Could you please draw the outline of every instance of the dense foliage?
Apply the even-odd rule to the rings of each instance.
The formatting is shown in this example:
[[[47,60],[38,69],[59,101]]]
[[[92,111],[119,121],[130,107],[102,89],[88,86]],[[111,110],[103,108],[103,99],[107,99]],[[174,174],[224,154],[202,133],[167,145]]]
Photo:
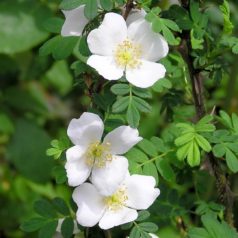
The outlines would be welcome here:
[[[179,1],[151,0],[126,1],[122,0],[50,0],[1,0],[0,5],[0,175],[0,237],[31,237],[50,238],[61,233],[64,238],[73,237],[108,238],[113,237],[148,238],[150,233],[156,234],[161,238],[236,238],[238,225],[237,183],[238,161],[238,71],[237,62],[238,56],[237,19],[238,5],[236,0],[213,1],[183,0]],[[143,140],[125,154],[129,162],[129,173],[154,176],[160,195],[148,210],[140,211],[137,220],[109,230],[103,230],[98,227],[86,228],[75,224],[75,214],[77,207],[72,198],[73,188],[68,186],[65,168],[66,157],[65,151],[72,146],[66,132],[69,123],[72,118],[79,118],[83,112],[93,112],[103,119],[106,134],[124,124],[138,129]],[[91,54],[87,42],[88,33],[100,25],[106,12],[115,12],[121,14],[126,18],[133,10],[142,8],[147,12],[145,19],[150,23],[153,31],[162,34],[169,45],[169,54],[159,61],[166,67],[166,76],[155,83],[152,87],[140,88],[128,83],[125,77],[115,81],[107,81],[86,63]],[[61,30],[65,20],[62,10],[71,10],[85,4],[84,14],[88,21],[82,36],[61,36]],[[62,223],[59,229],[58,223]]]

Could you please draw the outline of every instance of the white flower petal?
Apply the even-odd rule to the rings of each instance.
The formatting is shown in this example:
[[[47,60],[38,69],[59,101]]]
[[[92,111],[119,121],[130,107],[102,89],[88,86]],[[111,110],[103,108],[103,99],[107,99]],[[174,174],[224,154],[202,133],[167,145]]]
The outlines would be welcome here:
[[[77,205],[78,207],[77,214],[76,212],[77,221],[80,225],[88,227],[91,227],[97,224],[101,218],[105,210],[105,205],[103,199],[103,197],[101,196],[93,185],[89,183],[85,183],[75,189],[73,193],[73,199]]]
[[[126,22],[128,26],[132,23],[138,20],[139,19],[144,19],[146,15],[146,13],[144,9],[139,9],[141,10],[136,9],[132,9],[126,21]]]
[[[100,168],[94,167],[92,171],[92,175],[91,180],[100,193],[106,196],[112,195],[118,188],[121,183],[125,178],[127,174],[128,170],[128,161],[125,157],[121,156],[113,156],[113,158],[111,162],[109,161],[104,168]]]
[[[129,82],[135,86],[142,88],[147,88],[151,86],[157,81],[165,76],[166,71],[165,67],[161,64],[142,60],[141,63],[142,63],[139,68],[131,69],[126,69],[126,78]]]
[[[66,155],[67,161],[69,161],[73,162],[73,161],[81,159],[81,158],[84,154],[86,150],[85,151],[85,147],[81,147],[77,145],[75,146],[74,146],[70,148],[66,151]]]
[[[114,211],[112,210],[106,210],[106,211],[99,223],[99,227],[106,230],[107,229],[109,229],[115,226],[119,226],[119,225],[127,223],[135,220],[138,216],[138,214],[136,210],[125,207],[124,207],[119,210]]]
[[[110,150],[112,154],[124,154],[136,144],[143,139],[141,138],[143,137],[139,137],[139,133],[137,129],[132,128],[129,126],[120,126],[107,134],[104,139],[103,143],[109,143],[110,145]]]
[[[100,141],[103,133],[104,127],[103,122],[99,116],[97,114],[85,112],[86,113],[83,113],[79,119],[72,119],[68,127],[67,133],[72,142],[76,145],[78,145],[84,148],[88,146],[91,143],[96,141]]]
[[[157,235],[150,233],[148,234],[152,237],[150,238],[159,238]]]
[[[116,46],[124,40],[126,39],[127,35],[127,28],[126,23],[124,19],[121,15],[114,13],[107,13],[105,16],[103,21],[101,25],[96,29],[90,32],[87,39],[88,45],[90,50],[93,54],[107,56],[112,56],[114,52]]]
[[[127,187],[127,193],[128,199],[126,202],[127,206],[138,210],[145,209],[152,205],[152,204],[159,195],[160,193],[159,189],[154,187],[156,183],[155,179],[152,176],[134,175],[129,176],[124,182],[126,187]]]
[[[123,75],[123,69],[117,66],[113,57],[109,56],[105,56],[93,55],[91,56],[90,56],[87,62],[87,64],[97,70],[97,72],[101,75],[106,79],[111,80],[116,80],[120,79]]]
[[[79,158],[81,159],[76,160],[72,160],[66,161],[65,167],[67,175],[68,180],[68,184],[71,186],[77,186],[85,182],[86,180],[89,176],[91,172],[91,167],[88,166],[85,162],[85,158],[83,157]]]
[[[83,5],[79,7],[72,10],[67,11],[63,11],[65,18],[66,18],[61,30],[61,35],[64,36],[78,36],[82,35],[83,30],[86,25],[89,21],[88,20],[84,15],[84,9],[85,5]]]
[[[152,31],[151,26],[151,24],[145,20],[141,19],[139,19],[131,24],[128,29],[128,35],[129,39],[135,42],[141,46],[142,50],[142,59],[153,61],[155,62],[164,57],[168,54],[169,49],[168,44],[161,34],[159,34]]]

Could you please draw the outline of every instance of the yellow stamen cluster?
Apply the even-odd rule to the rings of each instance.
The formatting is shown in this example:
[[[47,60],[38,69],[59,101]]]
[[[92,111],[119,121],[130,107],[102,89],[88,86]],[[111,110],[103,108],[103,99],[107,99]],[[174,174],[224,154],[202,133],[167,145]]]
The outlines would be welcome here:
[[[109,151],[110,147],[110,143],[102,144],[98,141],[97,142],[90,144],[86,153],[86,162],[89,166],[93,166],[93,165],[99,168],[105,167],[107,161],[112,161],[112,157],[113,158]]]
[[[137,44],[134,43],[127,39],[117,46],[115,53],[115,60],[117,65],[124,68],[126,67],[134,69],[134,68],[138,68],[141,64],[140,57],[141,59],[141,47]]]
[[[126,201],[128,200],[127,192],[125,187],[120,187],[114,194],[105,198],[105,202],[109,210],[113,211],[117,211],[121,209],[122,207],[126,205]]]

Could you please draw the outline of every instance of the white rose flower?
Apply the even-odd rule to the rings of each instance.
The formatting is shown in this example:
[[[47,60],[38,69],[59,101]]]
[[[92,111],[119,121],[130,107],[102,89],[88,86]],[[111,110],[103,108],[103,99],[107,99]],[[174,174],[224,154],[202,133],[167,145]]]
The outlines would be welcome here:
[[[160,192],[158,188],[154,188],[155,184],[156,184],[155,180],[152,176],[134,175],[130,176],[128,175],[118,188],[115,193],[109,196],[104,196],[100,194],[94,185],[89,183],[85,183],[75,189],[73,193],[73,199],[77,205],[78,209],[76,215],[77,222],[82,226],[91,227],[99,223],[99,227],[103,229],[109,229],[115,226],[130,222],[134,220],[139,216],[136,210],[140,210],[147,209],[155,200],[158,196]]]
[[[119,156],[125,153],[142,139],[138,134],[138,130],[127,126],[121,126],[115,129],[106,135],[102,143],[101,139],[104,129],[103,122],[97,114],[84,112],[79,119],[72,119],[68,127],[67,133],[72,142],[75,146],[69,148],[66,152],[67,161],[65,165],[69,186],[77,186],[85,182],[91,174],[91,181],[103,195],[109,195],[113,193],[126,175],[128,170],[128,160],[123,156]]]
[[[65,37],[70,36],[81,36],[85,27],[89,22],[89,20],[85,17],[84,12],[85,5],[83,5],[71,10],[62,10],[63,13],[65,17],[65,21],[62,27],[61,31],[61,35]],[[144,17],[147,13],[143,10],[133,9],[129,15],[127,21],[128,25],[134,21]]]
[[[151,86],[159,79],[165,76],[166,68],[161,64],[155,62],[166,56],[168,52],[168,45],[164,38],[159,34],[153,32],[151,28],[151,24],[146,21],[142,18],[140,18],[127,26],[125,21],[121,15],[114,13],[107,13],[101,25],[89,33],[87,40],[89,48],[93,55],[89,57],[87,64],[96,69],[100,75],[109,80],[118,80],[125,74],[127,80],[134,85],[141,88],[146,88]]]
[[[83,5],[71,10],[63,10],[62,12],[64,13],[65,17],[65,21],[62,27],[61,31],[61,35],[64,36],[81,36],[83,31],[85,27],[88,23],[89,21],[84,15],[84,11],[85,5]]]

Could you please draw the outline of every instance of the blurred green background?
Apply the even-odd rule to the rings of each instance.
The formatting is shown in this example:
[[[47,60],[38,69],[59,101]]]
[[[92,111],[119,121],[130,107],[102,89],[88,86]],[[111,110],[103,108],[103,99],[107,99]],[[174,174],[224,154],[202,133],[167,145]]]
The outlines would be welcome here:
[[[39,56],[39,47],[55,34],[47,32],[51,27],[46,20],[51,17],[58,16],[64,18],[59,9],[60,0],[0,0],[0,7],[0,237],[36,237],[36,234],[24,234],[19,227],[22,222],[34,215],[33,204],[38,198],[43,197],[51,199],[57,196],[69,200],[72,191],[65,185],[55,183],[56,170],[61,168],[56,166],[61,163],[46,156],[46,151],[50,146],[50,141],[55,138],[59,138],[64,135],[68,124],[71,118],[77,117],[90,106],[90,98],[81,86],[82,77],[75,76],[70,68],[75,58],[74,54],[64,59],[67,54],[62,57],[62,51],[68,46],[59,44],[54,52],[61,52],[58,61],[49,56]],[[210,109],[215,105],[219,109],[224,109],[228,112],[238,112],[238,69],[237,65],[238,57],[228,53],[224,56],[227,63],[227,74],[217,81],[207,79],[205,83],[207,90],[205,94],[208,100],[207,104]],[[143,115],[139,128],[142,136],[149,138],[154,135],[159,135],[161,128],[165,127],[167,118],[164,114],[160,116],[161,101],[160,103],[161,94],[156,94],[150,103],[153,107],[152,113],[148,115]],[[164,224],[160,230],[161,238],[173,238],[180,237],[175,225]],[[206,5],[210,7],[210,20],[219,28],[222,18],[214,2],[206,1]],[[231,4],[232,18],[234,25],[238,26],[238,2],[234,0]],[[183,115],[183,106],[174,105],[175,116]],[[167,1],[160,1],[164,8],[168,6]],[[235,180],[233,187],[237,184]]]

